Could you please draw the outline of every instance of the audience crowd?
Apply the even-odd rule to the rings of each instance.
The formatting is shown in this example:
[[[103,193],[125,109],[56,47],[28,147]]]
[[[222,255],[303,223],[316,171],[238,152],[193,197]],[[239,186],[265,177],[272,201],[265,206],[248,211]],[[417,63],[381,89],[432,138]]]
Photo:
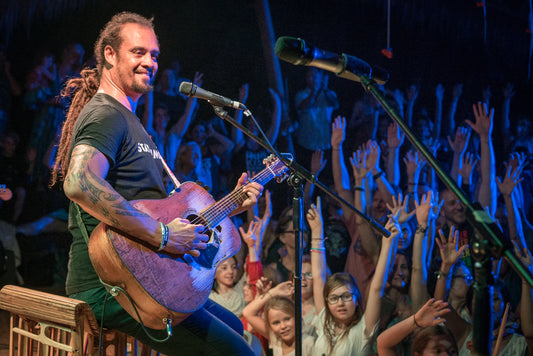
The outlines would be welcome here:
[[[294,135],[294,157],[330,189],[390,232],[390,236],[382,236],[359,214],[306,183],[304,191],[306,230],[304,236],[302,274],[302,340],[295,340],[294,297],[295,248],[291,186],[269,183],[256,208],[233,218],[242,239],[241,252],[219,265],[210,298],[242,318],[246,337],[258,354],[293,355],[296,342],[301,342],[303,355],[422,355],[429,354],[470,355],[472,350],[473,286],[476,280],[474,230],[466,218],[467,211],[454,192],[443,185],[427,162],[372,97],[366,94],[350,103],[341,103],[328,84],[329,74],[311,67],[301,82],[302,89],[288,100],[293,111],[288,123],[282,123],[282,98],[272,88],[269,115],[258,118],[273,146],[286,145]],[[435,84],[435,108],[424,107],[417,101],[420,91],[434,89],[413,85],[404,91],[381,88],[393,107],[472,202],[478,201],[512,245],[518,258],[533,274],[533,211],[532,190],[533,131],[530,117],[512,117],[513,84],[492,91],[501,95],[501,107],[492,108],[490,89],[480,93],[480,98],[463,98],[463,83],[453,86],[446,101],[444,85]],[[76,43],[66,46],[58,61],[51,52],[42,52],[22,83],[13,78],[7,52],[0,50],[0,241],[11,250],[18,240],[22,248],[14,255],[20,273],[16,283],[29,283],[31,269],[23,268],[35,255],[31,241],[38,241],[45,234],[53,236],[67,232],[66,200],[60,187],[49,187],[49,171],[54,161],[57,140],[68,105],[60,95],[65,80],[94,62],[86,59],[83,47]],[[199,117],[198,99],[183,97],[177,89],[182,81],[190,81],[200,86],[210,80],[199,71],[190,79],[182,78],[178,60],[161,71],[153,93],[145,95],[136,112],[178,181],[195,181],[205,187],[217,200],[229,193],[236,176],[246,170],[253,176],[263,170],[268,152],[236,128],[227,126],[217,117]],[[495,278],[492,317],[494,331],[493,346],[502,355],[533,355],[533,291],[505,260],[494,260],[489,269]],[[61,282],[66,249],[53,253],[54,283]],[[242,111],[234,111],[235,120],[257,133],[258,129]],[[456,113],[460,100],[472,105],[471,114],[460,118]],[[249,94],[249,84],[243,84],[238,93],[239,102],[246,104]],[[175,188],[172,179],[167,179],[169,194]],[[351,108],[346,116],[338,115]]]

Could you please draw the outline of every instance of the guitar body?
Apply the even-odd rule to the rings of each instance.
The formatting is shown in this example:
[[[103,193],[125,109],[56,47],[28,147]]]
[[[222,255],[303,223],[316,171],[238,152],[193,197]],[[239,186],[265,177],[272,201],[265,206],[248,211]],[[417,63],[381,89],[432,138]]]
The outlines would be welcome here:
[[[210,294],[217,267],[222,261],[237,253],[240,248],[240,238],[237,230],[229,218],[225,217],[211,232],[211,237],[206,250],[201,250],[201,258],[194,258],[189,255],[173,255],[157,252],[156,248],[132,237],[125,235],[118,230],[101,223],[92,232],[89,244],[89,252],[92,263],[99,277],[107,284],[121,287],[130,295],[145,326],[155,329],[162,329],[166,327],[165,319],[172,319],[172,325],[176,325],[193,312],[203,306]],[[197,184],[190,182],[184,182],[178,191],[167,198],[158,200],[139,200],[131,202],[134,207],[146,213],[155,219],[166,224],[179,217],[194,220],[201,211],[216,203],[210,194]],[[114,297],[130,315],[140,322],[131,303],[124,293],[120,293]]]

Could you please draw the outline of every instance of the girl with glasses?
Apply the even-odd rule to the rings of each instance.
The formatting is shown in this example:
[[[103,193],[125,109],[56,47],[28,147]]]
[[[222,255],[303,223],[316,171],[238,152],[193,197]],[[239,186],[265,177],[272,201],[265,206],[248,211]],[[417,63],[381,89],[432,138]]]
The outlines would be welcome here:
[[[383,239],[382,246],[374,275],[371,280],[366,308],[363,306],[361,294],[353,277],[347,273],[336,273],[326,279],[326,264],[322,218],[320,214],[320,201],[316,201],[318,206],[312,205],[307,217],[312,232],[311,245],[311,251],[313,282],[315,306],[319,314],[315,321],[317,337],[313,351],[313,355],[364,355],[370,352],[372,341],[376,331],[381,309],[381,301],[388,273],[392,264],[400,229],[396,216],[390,215],[385,228],[391,232],[391,236]]]

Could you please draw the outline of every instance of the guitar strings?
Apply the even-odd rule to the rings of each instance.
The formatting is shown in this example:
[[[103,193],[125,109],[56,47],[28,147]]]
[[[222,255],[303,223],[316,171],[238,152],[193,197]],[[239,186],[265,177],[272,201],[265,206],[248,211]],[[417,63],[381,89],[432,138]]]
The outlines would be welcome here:
[[[235,190],[220,200],[219,203],[207,208],[198,214],[201,215],[190,222],[196,224],[205,223],[206,228],[213,228],[213,225],[217,225],[220,219],[224,217],[246,199],[247,195],[243,192],[244,186],[242,186]],[[259,182],[261,183],[266,180],[265,184],[276,175],[269,167],[249,180],[251,182]],[[226,211],[231,209],[231,211]]]

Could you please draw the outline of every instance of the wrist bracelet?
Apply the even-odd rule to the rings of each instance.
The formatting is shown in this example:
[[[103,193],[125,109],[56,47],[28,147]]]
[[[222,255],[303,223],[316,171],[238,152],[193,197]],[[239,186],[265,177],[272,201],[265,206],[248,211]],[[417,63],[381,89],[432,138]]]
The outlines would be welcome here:
[[[418,223],[416,230],[415,234],[416,233],[425,233],[427,231],[428,227],[424,227],[419,224]]]
[[[365,190],[365,188],[361,186],[355,186],[354,189],[355,191],[359,191],[364,192]]]
[[[161,222],[159,222],[161,230],[161,241],[159,249],[156,251],[161,251],[167,246],[169,237],[169,227]]]
[[[310,252],[321,253],[325,253],[326,249],[324,248],[317,248],[311,247],[310,250]]]
[[[439,279],[443,277],[446,278],[448,277],[449,273],[442,272],[440,269],[439,271],[435,272],[437,279]]]
[[[382,171],[379,172],[375,174],[374,176],[373,174],[373,179],[376,180],[382,176],[384,172]]]
[[[415,314],[413,314],[413,320],[415,325],[419,328],[422,326],[418,324],[416,320]]]

